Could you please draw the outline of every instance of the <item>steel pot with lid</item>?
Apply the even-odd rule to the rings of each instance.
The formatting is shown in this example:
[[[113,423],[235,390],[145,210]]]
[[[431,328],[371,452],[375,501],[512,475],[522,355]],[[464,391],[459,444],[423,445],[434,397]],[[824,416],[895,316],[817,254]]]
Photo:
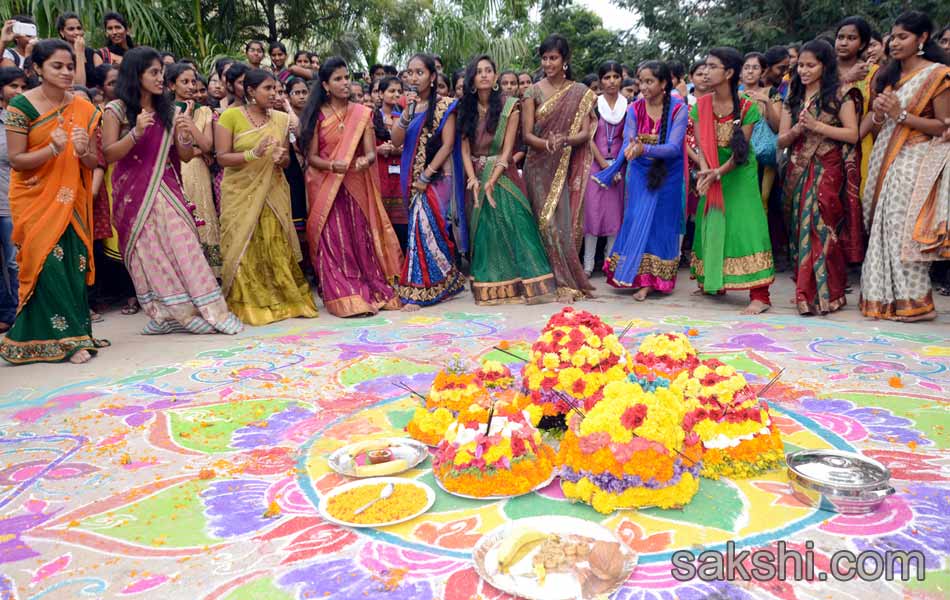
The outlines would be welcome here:
[[[896,492],[890,484],[890,472],[884,465],[863,455],[836,450],[802,450],[786,455],[788,477],[796,497],[807,505],[842,514],[861,514],[875,511],[887,496]]]

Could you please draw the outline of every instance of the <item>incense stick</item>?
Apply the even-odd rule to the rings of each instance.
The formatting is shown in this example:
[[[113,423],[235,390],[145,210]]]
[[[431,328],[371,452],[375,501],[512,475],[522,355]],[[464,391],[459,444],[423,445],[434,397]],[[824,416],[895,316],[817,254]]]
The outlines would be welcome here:
[[[618,337],[618,341],[622,340],[623,338],[629,331],[632,327],[634,323],[633,319],[631,321],[627,323],[627,324]]]
[[[785,367],[782,367],[770,381],[761,388],[757,394],[760,398],[763,394],[774,385],[781,376],[785,370]]]
[[[520,356],[496,346],[493,346],[493,350],[494,349],[508,355],[521,361],[526,363],[530,360],[521,356]]]
[[[401,382],[393,382],[392,385],[405,391],[409,392],[409,393],[418,397],[424,401],[427,400],[425,396],[417,392],[404,382],[400,381]]]

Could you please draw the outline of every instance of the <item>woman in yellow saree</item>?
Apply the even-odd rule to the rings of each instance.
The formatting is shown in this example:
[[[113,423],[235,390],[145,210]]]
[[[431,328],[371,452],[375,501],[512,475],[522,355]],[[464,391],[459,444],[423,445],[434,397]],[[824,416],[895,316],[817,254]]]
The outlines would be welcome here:
[[[310,208],[307,224],[308,245],[324,303],[329,313],[342,317],[374,314],[383,309],[398,310],[403,306],[391,286],[398,282],[403,257],[398,240],[384,208],[379,188],[379,177],[375,165],[375,138],[372,128],[372,109],[349,101],[350,82],[347,64],[339,57],[330,57],[320,67],[318,88],[314,89],[302,116],[300,145],[307,153],[307,195]]]
[[[86,362],[98,348],[108,344],[92,337],[86,286],[94,281],[92,254],[92,171],[98,163],[96,148],[92,141],[99,125],[100,113],[91,103],[71,93],[75,63],[72,48],[62,40],[45,40],[37,43],[32,52],[33,62],[43,81],[41,86],[10,101],[6,123],[11,167],[10,202],[14,225],[13,240],[18,247],[19,299],[17,319],[0,344],[0,357],[14,364],[69,361],[76,363]]]
[[[225,170],[221,186],[221,208],[222,290],[232,311],[246,324],[261,325],[293,317],[316,317],[318,313],[308,284],[298,264],[302,259],[299,241],[292,220],[289,186],[282,170],[289,163],[288,114],[269,109],[277,95],[274,74],[261,70],[251,70],[244,78],[246,105],[225,110],[215,128],[215,146],[218,150],[218,162]]]

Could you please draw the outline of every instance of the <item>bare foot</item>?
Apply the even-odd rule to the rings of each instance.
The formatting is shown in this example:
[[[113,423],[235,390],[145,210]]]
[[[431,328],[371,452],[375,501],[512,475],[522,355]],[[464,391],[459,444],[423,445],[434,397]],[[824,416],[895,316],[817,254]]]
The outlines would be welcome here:
[[[920,315],[904,317],[899,317],[894,320],[904,322],[910,322],[929,321],[934,320],[938,317],[936,311],[930,311],[930,312]]]
[[[649,294],[654,288],[647,286],[642,288],[636,292],[633,297],[635,301],[641,302],[645,300]]]
[[[765,303],[757,300],[749,302],[751,303],[739,314],[748,315],[755,315],[763,313],[769,310],[771,305]]]
[[[404,305],[403,306],[401,310],[405,312],[415,312],[420,310],[421,308],[420,306],[415,304],[408,303]]]
[[[75,353],[69,358],[69,362],[75,364],[82,364],[88,362],[92,357],[91,353],[84,349],[82,349]]]

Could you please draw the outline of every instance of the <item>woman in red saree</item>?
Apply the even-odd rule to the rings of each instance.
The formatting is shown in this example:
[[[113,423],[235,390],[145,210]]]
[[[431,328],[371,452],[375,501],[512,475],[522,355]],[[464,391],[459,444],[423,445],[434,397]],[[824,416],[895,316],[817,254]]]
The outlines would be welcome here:
[[[374,164],[376,147],[372,126],[372,108],[349,102],[350,82],[347,64],[339,57],[330,57],[320,68],[319,81],[302,116],[301,148],[306,149],[308,165],[306,176],[309,211],[307,230],[311,259],[320,284],[320,292],[328,312],[340,317],[375,314],[381,309],[396,310],[402,306],[391,285],[397,282],[402,261],[399,243],[382,203],[378,175]]]
[[[9,195],[13,226],[12,238],[17,247],[19,305],[15,323],[0,344],[0,358],[15,364],[68,361],[78,363],[87,362],[98,348],[108,344],[92,337],[86,286],[94,282],[94,267],[92,259],[92,172],[99,160],[93,140],[99,127],[100,112],[88,101],[71,93],[75,63],[72,48],[63,40],[44,40],[36,44],[31,55],[36,69],[43,79],[41,86],[16,97],[10,102],[5,123],[11,172]]]
[[[555,276],[560,301],[570,301],[591,296],[593,289],[584,270],[578,254],[583,236],[583,201],[592,162],[589,144],[592,112],[596,97],[585,85],[572,81],[570,66],[570,50],[565,38],[553,34],[540,45],[539,53],[545,78],[525,91],[523,103],[523,135],[528,148],[524,168],[524,178],[529,198],[539,225],[542,240]]]
[[[846,185],[845,147],[857,144],[858,122],[855,103],[850,96],[840,99],[838,76],[834,50],[827,42],[816,40],[802,46],[796,71],[791,80],[790,91],[783,110],[778,143],[781,148],[789,147],[791,151],[785,178],[785,194],[792,206],[797,225],[791,241],[795,260],[796,304],[800,314],[828,314],[846,305],[845,290],[847,285],[846,256],[841,238],[848,211],[848,193],[856,190]]]

